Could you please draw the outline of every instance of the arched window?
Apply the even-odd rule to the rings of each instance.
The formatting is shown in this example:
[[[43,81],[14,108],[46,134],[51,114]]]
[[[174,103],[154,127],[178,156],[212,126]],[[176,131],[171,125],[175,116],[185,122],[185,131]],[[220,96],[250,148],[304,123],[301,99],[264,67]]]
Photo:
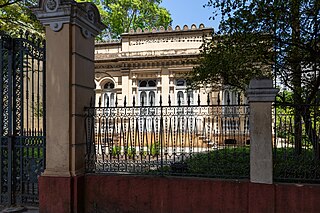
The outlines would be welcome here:
[[[184,79],[177,79],[176,82],[175,92],[176,94],[176,104],[179,104],[179,96],[180,98],[180,104],[183,105],[187,105],[188,103],[188,98],[190,98],[190,105],[191,105],[195,104],[193,103],[194,91],[192,90],[188,90],[187,85],[187,81]]]
[[[148,86],[151,87],[156,87],[156,82],[157,81],[151,80],[149,81],[148,82]]]
[[[114,89],[114,83],[110,82],[108,82],[104,84],[104,89]]]
[[[139,87],[147,87],[147,81],[144,80],[140,82]]]
[[[139,83],[139,92],[140,106],[155,106],[156,104],[156,95],[155,97],[157,86],[156,88],[157,82],[158,81],[151,79],[153,80],[140,80]]]
[[[176,86],[178,87],[182,86],[186,86],[186,81],[183,79],[178,79],[176,82]]]
[[[115,92],[116,94],[115,88],[115,84],[113,82],[109,81],[103,85],[103,96],[101,97],[105,97],[103,99],[102,106],[107,107],[114,107],[115,105]]]

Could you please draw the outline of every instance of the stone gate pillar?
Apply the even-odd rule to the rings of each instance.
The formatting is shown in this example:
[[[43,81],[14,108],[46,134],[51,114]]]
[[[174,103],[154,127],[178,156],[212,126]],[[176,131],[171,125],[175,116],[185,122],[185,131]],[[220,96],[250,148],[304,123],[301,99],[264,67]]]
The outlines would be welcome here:
[[[91,98],[94,99],[94,38],[105,26],[101,22],[99,13],[95,5],[88,3],[77,3],[72,0],[40,0],[38,8],[32,8],[40,22],[45,26],[46,38],[46,68],[47,72],[46,79],[46,92],[47,100],[46,107],[47,125],[46,139],[47,143],[46,160],[46,167],[45,171],[39,179],[39,186],[40,212],[52,213],[77,212],[82,212],[83,208],[81,204],[84,175],[85,161],[85,138],[84,119],[83,115],[85,106],[89,106]]]
[[[250,182],[255,183],[259,183],[272,184],[273,180],[273,172],[272,149],[272,104],[275,100],[275,97],[279,90],[273,87],[273,82],[269,79],[255,79],[250,81],[249,88],[247,91],[247,94],[250,107],[250,115],[249,119],[250,129]]]

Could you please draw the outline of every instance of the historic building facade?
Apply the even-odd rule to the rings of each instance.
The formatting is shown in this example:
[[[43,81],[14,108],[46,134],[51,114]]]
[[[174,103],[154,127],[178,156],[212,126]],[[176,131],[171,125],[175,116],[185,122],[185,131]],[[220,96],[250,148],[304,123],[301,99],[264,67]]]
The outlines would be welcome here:
[[[199,95],[201,100],[206,104],[207,95],[205,90],[193,91],[187,91],[187,83],[185,79],[187,73],[191,71],[195,65],[195,61],[199,53],[199,48],[205,40],[212,39],[213,28],[207,28],[202,24],[199,27],[193,25],[189,28],[186,24],[182,29],[178,26],[173,29],[170,27],[167,29],[162,28],[142,31],[142,29],[132,30],[128,33],[122,34],[120,40],[106,43],[96,44],[95,57],[95,69],[96,73],[95,77],[96,89],[96,105],[107,106],[114,106],[117,98],[118,105],[122,105],[126,96],[126,104],[131,106],[134,100],[136,106],[149,106],[159,105],[160,94],[162,97],[163,105],[167,105],[170,95],[171,105],[178,105],[179,99],[181,105],[186,104],[189,96],[191,104],[195,104]],[[213,103],[218,94],[209,93]]]

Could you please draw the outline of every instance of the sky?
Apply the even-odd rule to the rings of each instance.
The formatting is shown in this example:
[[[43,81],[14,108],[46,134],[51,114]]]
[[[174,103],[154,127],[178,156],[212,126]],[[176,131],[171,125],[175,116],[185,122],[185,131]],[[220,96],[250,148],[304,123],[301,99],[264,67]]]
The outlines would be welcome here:
[[[179,24],[182,28],[185,24],[189,26],[189,27],[193,24],[194,24],[198,27],[200,23],[202,23],[207,27],[213,27],[217,32],[218,28],[219,22],[218,20],[209,20],[209,19],[212,15],[213,9],[211,8],[204,8],[203,5],[208,2],[206,1],[208,0],[162,0],[161,6],[162,6],[169,10],[170,13],[173,20],[172,24],[172,28]]]

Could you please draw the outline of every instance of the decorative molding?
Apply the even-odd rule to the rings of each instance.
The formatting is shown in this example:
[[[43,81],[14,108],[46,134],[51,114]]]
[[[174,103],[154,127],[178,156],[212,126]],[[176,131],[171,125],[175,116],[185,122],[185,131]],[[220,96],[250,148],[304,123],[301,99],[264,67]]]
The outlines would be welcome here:
[[[46,11],[49,12],[55,12],[57,10],[60,3],[59,4],[59,0],[47,0],[45,6]]]
[[[137,28],[136,30],[132,29],[130,29],[128,33],[124,33],[127,34],[135,34],[152,33],[164,32],[181,31],[199,30],[207,29],[211,29],[209,28],[205,28],[205,25],[201,23],[197,29],[197,26],[194,24],[193,23],[189,29],[188,25],[184,25],[182,29],[181,28],[179,25],[176,26],[174,30],[173,29],[171,26],[167,26],[169,27],[166,29],[162,26],[161,26],[158,28],[154,27],[150,30],[149,28],[145,28],[143,31],[141,28]]]
[[[158,37],[144,38],[130,39],[129,44],[129,46],[135,46],[148,44],[157,43],[174,43],[172,42],[179,43],[185,42],[188,43],[195,43],[193,42],[203,43],[203,35],[180,35],[178,36],[168,36]]]
[[[131,70],[136,69],[134,70],[142,69],[146,70],[149,69],[153,69],[158,68],[167,67],[171,70],[172,69],[184,69],[187,67],[192,67],[196,65],[196,57],[197,56],[193,55],[187,58],[179,57],[169,60],[162,60],[158,58],[154,58],[150,60],[146,61],[108,61],[98,62],[96,61],[95,65],[95,69],[106,69],[127,70]]]
[[[31,8],[34,13],[42,24],[46,26],[50,26],[53,31],[57,32],[61,30],[64,24],[73,24],[79,26],[81,29],[83,36],[87,38],[93,37],[97,35],[106,27],[101,21],[100,15],[98,10],[96,6],[92,3],[85,2],[81,3],[78,3],[73,0],[40,0],[38,7]]]

